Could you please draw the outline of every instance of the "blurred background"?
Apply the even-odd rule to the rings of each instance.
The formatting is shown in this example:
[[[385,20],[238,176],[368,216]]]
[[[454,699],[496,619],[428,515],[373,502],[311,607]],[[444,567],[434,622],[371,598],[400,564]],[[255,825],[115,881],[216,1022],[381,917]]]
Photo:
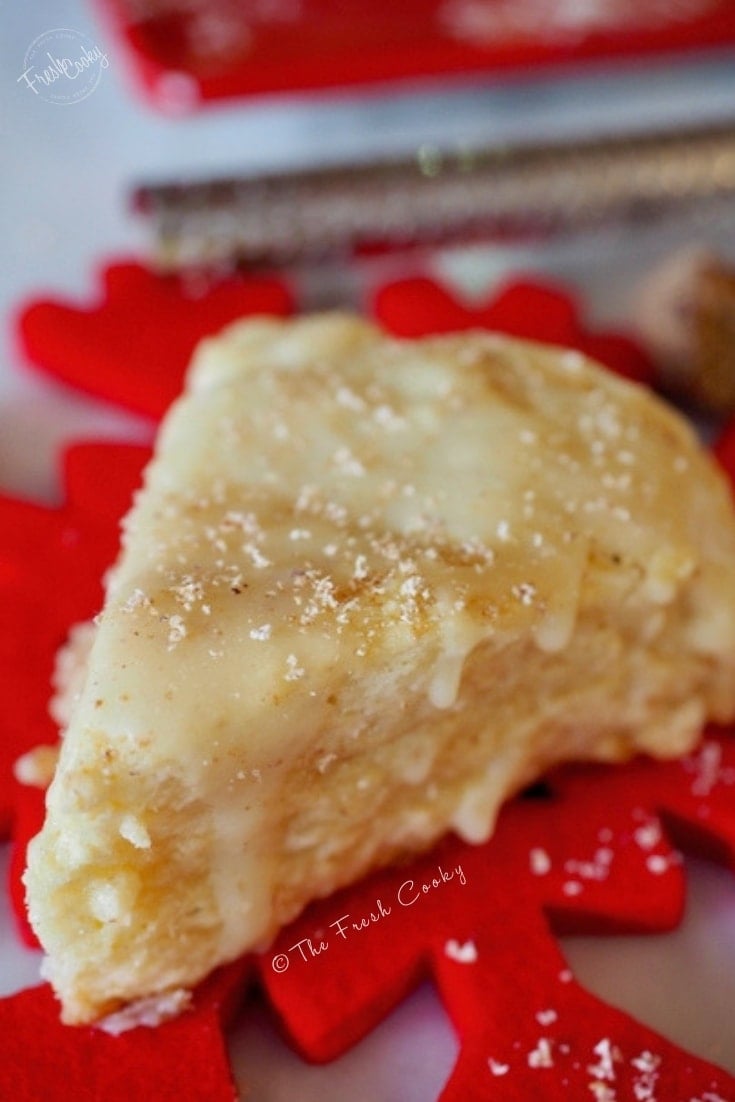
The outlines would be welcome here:
[[[735,403],[735,8],[731,0],[406,0],[402,3],[310,0],[38,0],[30,6],[1,0],[0,205],[2,343],[0,347],[0,491],[47,501],[59,499],[56,459],[66,442],[90,436],[149,441],[153,422],[30,371],[16,322],[23,307],[37,298],[91,304],[100,296],[99,272],[112,262],[133,259],[156,271],[195,272],[213,281],[237,271],[277,273],[301,307],[369,306],[384,283],[416,276],[437,280],[464,304],[480,303],[520,276],[570,291],[590,326],[611,326],[638,342],[658,381],[688,405],[722,418]],[[578,942],[568,948],[585,979],[676,1038],[735,1070],[729,1012],[735,996],[735,901],[724,873],[692,865],[692,902],[688,925],[668,938]],[[253,1102],[299,1099],[433,1099],[455,1056],[455,1041],[433,994],[423,989],[357,1052],[330,1068],[310,1071],[284,1049],[263,1015],[250,1016],[233,1039],[238,1067],[254,1083]],[[6,991],[35,975],[36,957],[19,958],[7,929],[0,944],[0,970]],[[674,994],[685,986],[687,1006]],[[656,985],[640,983],[647,970]]]
[[[147,430],[66,391],[61,412],[20,366],[12,321],[20,303],[46,294],[91,301],[101,265],[132,256],[170,265],[253,261],[262,268],[284,264],[306,307],[363,302],[385,278],[428,271],[477,299],[514,272],[548,273],[568,286],[582,288],[591,317],[629,320],[642,278],[681,249],[713,249],[726,258],[734,256],[732,202],[735,178],[735,5],[727,0],[526,0],[415,0],[404,5],[301,0],[61,0],[24,6],[2,3],[0,135],[2,139],[2,395],[0,485],[52,495],[52,456],[62,439],[93,426],[144,437]],[[49,57],[93,58],[78,79],[48,79]],[[253,175],[297,173],[266,192],[253,190]],[[654,142],[684,132],[694,139],[663,150]],[[30,432],[36,441],[32,456],[15,447]],[[366,184],[359,173],[331,172],[348,165],[373,171]],[[229,180],[219,192],[190,185]],[[253,226],[269,231],[249,247]],[[159,185],[188,185],[176,196]],[[313,241],[332,242],[320,255]],[[715,148],[700,145],[714,131]]]

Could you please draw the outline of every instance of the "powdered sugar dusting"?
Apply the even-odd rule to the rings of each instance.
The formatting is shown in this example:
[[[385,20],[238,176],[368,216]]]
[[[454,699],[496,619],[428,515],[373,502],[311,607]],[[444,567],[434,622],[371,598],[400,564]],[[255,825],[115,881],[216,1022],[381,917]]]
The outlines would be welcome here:
[[[527,1056],[527,1063],[530,1068],[552,1068],[554,1064],[552,1049],[553,1042],[548,1038],[542,1036],[538,1041],[534,1049],[529,1052]]]
[[[478,958],[478,952],[474,941],[468,940],[462,943],[454,939],[451,939],[446,942],[444,949],[445,955],[458,963],[467,964],[475,963]]]
[[[529,857],[530,871],[536,876],[546,876],[550,871],[552,866],[551,859],[547,851],[541,847],[535,847],[530,850]]]
[[[719,784],[731,786],[735,784],[735,769],[722,766],[722,749],[719,743],[713,740],[704,740],[696,752],[683,760],[683,767],[692,777],[691,791],[693,795],[700,797],[708,797]]]

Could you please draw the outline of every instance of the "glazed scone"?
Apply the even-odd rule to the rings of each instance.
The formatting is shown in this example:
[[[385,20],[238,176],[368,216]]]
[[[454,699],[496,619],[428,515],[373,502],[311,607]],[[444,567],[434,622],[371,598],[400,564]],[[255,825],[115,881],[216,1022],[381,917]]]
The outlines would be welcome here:
[[[650,394],[567,352],[481,333],[408,342],[385,338],[373,326],[349,316],[327,315],[289,322],[264,319],[239,323],[198,349],[185,393],[168,414],[125,531],[48,796],[46,824],[30,846],[27,889],[30,917],[47,954],[45,969],[70,1023],[93,1021],[126,1005],[180,1007],[183,993],[219,964],[267,941],[308,903],[374,868],[429,846],[449,828],[473,843],[489,837],[500,802],[555,763],[567,759],[622,760],[639,751],[665,757],[688,750],[708,717],[725,721],[735,712],[735,521],[727,485],[684,422]]]

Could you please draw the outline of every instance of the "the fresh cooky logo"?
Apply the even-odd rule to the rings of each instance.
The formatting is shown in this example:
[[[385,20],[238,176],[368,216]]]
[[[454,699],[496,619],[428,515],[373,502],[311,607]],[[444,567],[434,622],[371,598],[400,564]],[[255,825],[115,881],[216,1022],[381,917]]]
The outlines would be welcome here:
[[[77,30],[66,28],[56,28],[47,31],[37,37],[27,49],[23,63],[23,71],[17,79],[29,92],[51,103],[65,105],[77,103],[88,97],[98,86],[103,70],[109,67],[108,57],[93,41],[89,36]]]

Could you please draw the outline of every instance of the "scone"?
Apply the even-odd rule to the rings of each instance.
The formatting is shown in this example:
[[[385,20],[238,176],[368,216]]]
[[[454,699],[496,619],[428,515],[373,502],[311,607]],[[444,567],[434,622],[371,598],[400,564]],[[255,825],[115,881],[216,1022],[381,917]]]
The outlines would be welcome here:
[[[708,717],[727,721],[735,711],[735,523],[728,488],[684,422],[651,395],[568,352],[480,333],[412,342],[393,340],[352,316],[326,315],[290,322],[261,319],[236,325],[199,347],[184,394],[167,416],[142,490],[124,525],[123,542],[70,716],[42,830],[31,845],[27,881],[30,916],[47,954],[45,968],[70,1023],[93,1021],[130,1003],[165,1013],[215,966],[267,941],[313,898],[325,895],[374,868],[429,846],[449,828],[473,843],[489,838],[500,803],[554,763],[568,759],[622,760],[640,751],[664,757],[688,750]]]

